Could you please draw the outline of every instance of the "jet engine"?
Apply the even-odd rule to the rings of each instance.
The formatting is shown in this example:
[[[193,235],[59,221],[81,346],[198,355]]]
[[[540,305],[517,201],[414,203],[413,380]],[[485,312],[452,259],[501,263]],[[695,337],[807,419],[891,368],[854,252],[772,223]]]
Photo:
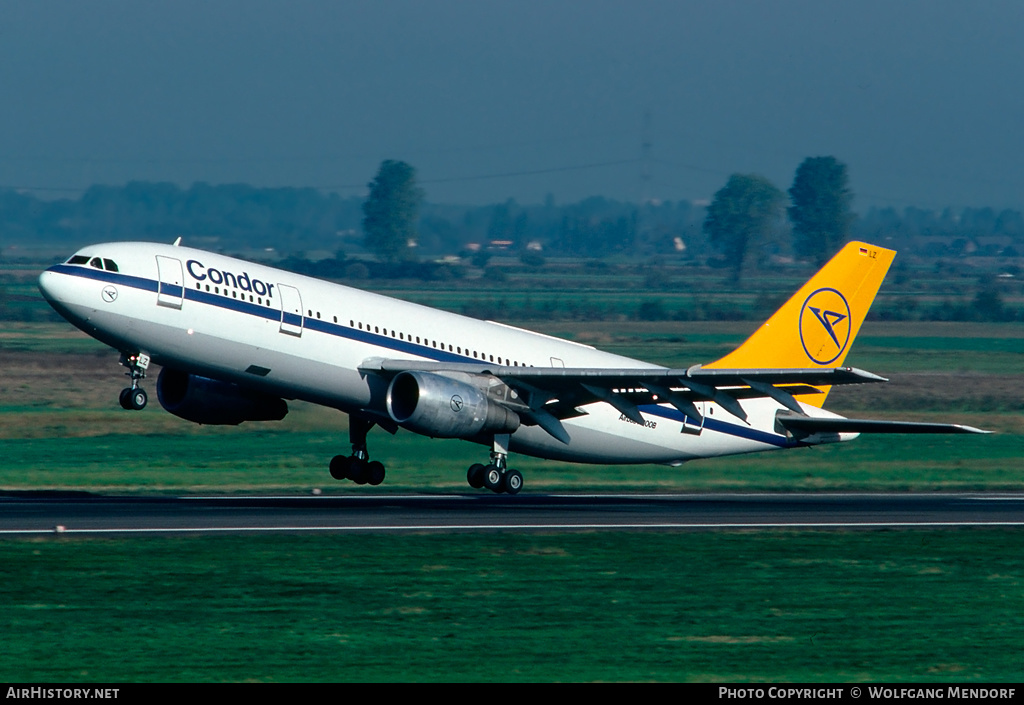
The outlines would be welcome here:
[[[158,376],[157,387],[158,400],[165,410],[181,418],[203,425],[237,425],[245,421],[282,420],[288,411],[287,403],[281,398],[245,389],[235,384],[211,379],[165,367]]]
[[[404,428],[436,438],[472,438],[482,433],[493,434],[512,433],[520,426],[520,419],[515,412],[489,400],[485,393],[474,386],[436,374],[408,370],[395,376],[388,387],[386,399],[387,410],[391,418]]]

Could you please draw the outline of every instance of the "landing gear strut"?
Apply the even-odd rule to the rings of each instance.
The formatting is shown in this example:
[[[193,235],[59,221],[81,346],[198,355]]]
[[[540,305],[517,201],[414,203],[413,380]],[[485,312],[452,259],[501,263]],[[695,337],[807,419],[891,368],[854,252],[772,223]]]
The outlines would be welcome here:
[[[149,356],[144,354],[133,354],[121,353],[120,364],[128,368],[126,375],[130,377],[131,382],[130,386],[122,390],[119,396],[120,405],[126,410],[141,410],[147,405],[148,396],[145,390],[139,386],[140,380],[145,378],[150,362]]]
[[[338,480],[350,480],[358,484],[369,484],[375,486],[381,484],[385,478],[386,471],[384,465],[377,461],[370,461],[366,444],[366,435],[375,423],[360,418],[350,414],[349,433],[353,451],[351,456],[336,455],[331,461],[329,467],[331,476]]]
[[[478,489],[485,487],[495,493],[517,494],[523,487],[523,476],[518,470],[507,468],[507,462],[509,434],[500,434],[495,436],[490,456],[491,462],[487,465],[475,464],[470,467],[467,473],[467,480],[471,487]]]

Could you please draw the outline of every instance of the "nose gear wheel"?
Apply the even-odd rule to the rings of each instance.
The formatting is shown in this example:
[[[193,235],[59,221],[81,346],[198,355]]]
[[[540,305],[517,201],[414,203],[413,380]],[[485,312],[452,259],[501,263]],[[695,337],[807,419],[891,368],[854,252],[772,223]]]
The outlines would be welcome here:
[[[127,367],[129,371],[125,373],[131,379],[131,385],[120,392],[119,399],[120,406],[126,410],[141,410],[145,408],[148,402],[148,396],[146,392],[140,385],[140,381],[146,377],[146,372],[150,363],[149,355],[138,353],[134,354],[122,353],[120,360],[121,365]]]

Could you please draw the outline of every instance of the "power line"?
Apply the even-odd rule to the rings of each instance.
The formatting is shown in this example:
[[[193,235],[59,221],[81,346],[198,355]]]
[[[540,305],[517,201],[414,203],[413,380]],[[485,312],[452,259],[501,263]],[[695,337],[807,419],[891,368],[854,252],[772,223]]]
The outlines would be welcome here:
[[[0,162],[87,165],[170,165],[253,164],[346,162],[356,159],[375,158],[383,151],[396,151],[405,154],[443,154],[492,151],[555,144],[560,145],[598,140],[621,136],[626,133],[620,130],[546,137],[530,140],[515,140],[470,144],[457,146],[421,147],[400,147],[394,150],[378,149],[371,151],[341,152],[319,152],[315,154],[269,154],[264,152],[253,157],[191,157],[149,156],[125,157],[60,156],[0,154]]]
[[[38,186],[22,186],[0,185],[0,190],[22,191],[43,192],[83,193],[91,187],[76,187],[78,188],[66,187]]]
[[[632,164],[643,161],[639,158],[626,159],[538,169],[457,176],[428,179],[418,179],[419,184],[434,184],[467,182],[538,175],[595,169]],[[22,191],[83,193],[91,187],[82,187],[78,188],[49,186],[26,186],[0,185],[0,189]],[[339,185],[319,186],[312,187],[324,190],[337,190],[360,189],[367,187],[367,182],[359,182]]]
[[[584,164],[531,170],[494,173],[427,179],[416,179],[419,184],[432,184],[466,182],[537,175],[618,166],[637,163],[641,159],[635,158],[628,159]],[[326,190],[340,190],[366,187],[366,183],[320,187]]]

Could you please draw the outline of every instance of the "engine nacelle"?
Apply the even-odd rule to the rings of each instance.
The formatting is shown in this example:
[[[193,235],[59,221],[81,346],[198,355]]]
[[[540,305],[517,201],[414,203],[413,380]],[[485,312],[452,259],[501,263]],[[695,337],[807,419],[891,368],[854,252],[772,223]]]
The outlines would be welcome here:
[[[203,425],[237,425],[245,421],[282,420],[288,411],[287,403],[283,399],[269,395],[244,389],[234,384],[211,379],[164,367],[158,378],[157,385],[158,400],[165,410],[181,418]]]
[[[482,433],[512,433],[520,426],[520,419],[516,413],[488,399],[485,393],[474,386],[436,374],[414,371],[408,371],[397,374],[388,387],[386,399],[387,410],[391,418],[404,428],[436,438],[472,438]]]

